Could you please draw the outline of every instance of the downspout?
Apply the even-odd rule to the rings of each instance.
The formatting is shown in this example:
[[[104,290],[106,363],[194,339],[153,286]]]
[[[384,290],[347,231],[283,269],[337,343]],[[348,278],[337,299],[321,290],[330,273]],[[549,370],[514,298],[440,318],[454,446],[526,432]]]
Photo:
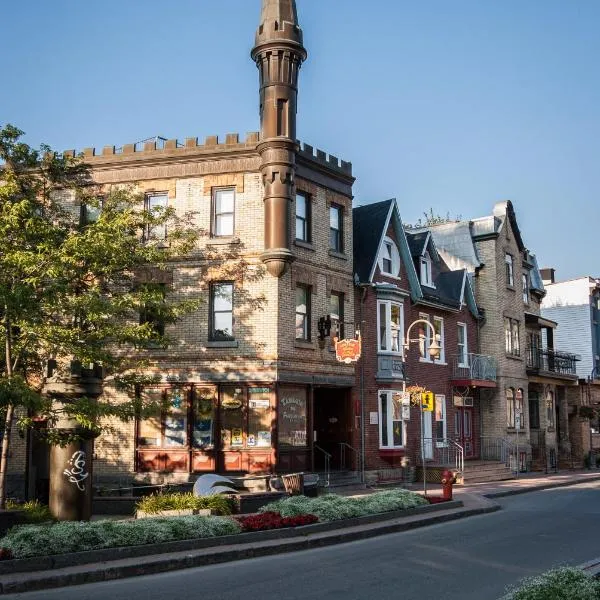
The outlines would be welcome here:
[[[366,441],[366,428],[365,424],[366,414],[365,391],[365,349],[367,346],[364,339],[362,339],[363,353],[360,363],[360,409],[361,431],[361,468],[360,479],[361,483],[365,483]],[[368,289],[375,286],[371,283],[357,285],[361,290],[361,296],[359,304],[359,327],[361,338],[363,337],[363,307],[366,300]]]

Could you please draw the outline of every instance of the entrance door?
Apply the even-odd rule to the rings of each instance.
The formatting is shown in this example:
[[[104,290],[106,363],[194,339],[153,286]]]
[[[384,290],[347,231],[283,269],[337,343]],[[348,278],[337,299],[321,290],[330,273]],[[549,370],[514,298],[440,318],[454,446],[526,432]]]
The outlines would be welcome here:
[[[455,430],[458,443],[464,448],[465,458],[471,458],[474,456],[473,433],[473,409],[469,407],[458,407],[455,416]]]
[[[355,468],[354,462],[355,460],[354,453],[346,444],[351,444],[350,409],[350,395],[346,389],[324,388],[315,388],[314,393],[313,448],[315,470],[324,470],[326,453],[331,456],[329,465],[332,470],[343,470]]]
[[[428,411],[423,411],[423,436],[424,452],[424,456],[426,460],[433,460],[433,442],[432,419],[432,412]]]

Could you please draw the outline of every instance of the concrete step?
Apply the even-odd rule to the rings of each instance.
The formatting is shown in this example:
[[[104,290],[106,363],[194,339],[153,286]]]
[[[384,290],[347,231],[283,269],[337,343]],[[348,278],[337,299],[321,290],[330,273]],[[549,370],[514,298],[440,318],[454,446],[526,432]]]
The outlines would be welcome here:
[[[475,483],[488,483],[492,482],[510,480],[515,478],[513,472],[496,475],[477,475],[468,477],[464,479],[463,485],[469,485]]]

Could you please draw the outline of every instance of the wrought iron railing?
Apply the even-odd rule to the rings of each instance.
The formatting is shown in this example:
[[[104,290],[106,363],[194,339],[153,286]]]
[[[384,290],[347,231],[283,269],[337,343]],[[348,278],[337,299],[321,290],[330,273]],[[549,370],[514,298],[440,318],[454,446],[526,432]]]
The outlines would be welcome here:
[[[319,452],[323,455],[324,459],[324,480],[323,487],[329,487],[330,483],[331,462],[332,454],[331,454],[316,444],[313,445],[314,450]]]
[[[424,455],[425,461],[440,466],[446,466],[455,470],[462,474],[464,471],[464,448],[457,442],[449,438],[424,438],[422,453],[416,454],[417,464],[423,464],[422,455]]]
[[[361,473],[362,455],[360,451],[349,444],[345,442],[339,442],[339,446],[340,468],[342,471],[346,470],[348,466],[347,462],[348,456],[353,454],[355,458],[354,464],[356,472]]]
[[[453,379],[463,379],[487,381],[495,382],[497,378],[497,366],[496,359],[492,356],[470,353],[466,356],[468,362],[464,362],[464,356],[455,355],[453,358]]]
[[[581,360],[581,356],[566,352],[555,350],[539,348],[530,345],[527,349],[527,368],[556,374],[577,376],[576,363]]]
[[[480,454],[480,459],[502,462],[514,472],[517,473],[520,469],[520,457],[518,453],[516,445],[504,438],[498,437],[492,437],[482,436],[480,441],[481,445]]]

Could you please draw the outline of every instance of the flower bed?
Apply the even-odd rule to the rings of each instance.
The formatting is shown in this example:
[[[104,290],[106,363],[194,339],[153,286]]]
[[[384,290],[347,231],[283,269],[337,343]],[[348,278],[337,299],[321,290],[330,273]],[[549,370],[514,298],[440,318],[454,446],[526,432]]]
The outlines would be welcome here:
[[[226,517],[210,517],[191,516],[187,517],[151,518],[135,521],[64,522],[47,525],[25,525],[13,527],[4,538],[0,539],[0,547],[11,551],[14,558],[23,558],[107,548],[139,545],[189,539],[209,538],[218,536],[236,534],[241,531],[241,527],[234,519]]]
[[[244,531],[257,531],[290,527],[302,526],[312,524],[319,521],[317,516],[310,514],[306,514],[289,517],[283,517],[280,513],[272,511],[267,511],[255,515],[241,516],[235,517]]]
[[[525,579],[519,586],[509,591],[501,600],[600,600],[600,582],[578,569],[572,568],[560,568],[543,573],[539,576]]]
[[[29,523],[40,523],[54,520],[54,519],[48,507],[36,500],[20,503],[9,500],[6,503],[6,510],[17,510],[23,512],[23,518]]]
[[[163,512],[167,511],[198,510],[208,509],[214,514],[223,516],[232,514],[234,507],[233,499],[222,495],[202,496],[195,496],[191,493],[167,493],[165,494],[155,494],[142,498],[136,505],[136,510],[148,514],[158,515]]]
[[[314,515],[322,522],[327,522],[406,509],[429,504],[420,494],[401,489],[379,492],[359,498],[345,497],[334,494],[329,494],[316,498],[308,498],[304,496],[296,496],[277,501],[259,509],[259,512],[277,512],[286,517],[310,514]]]

